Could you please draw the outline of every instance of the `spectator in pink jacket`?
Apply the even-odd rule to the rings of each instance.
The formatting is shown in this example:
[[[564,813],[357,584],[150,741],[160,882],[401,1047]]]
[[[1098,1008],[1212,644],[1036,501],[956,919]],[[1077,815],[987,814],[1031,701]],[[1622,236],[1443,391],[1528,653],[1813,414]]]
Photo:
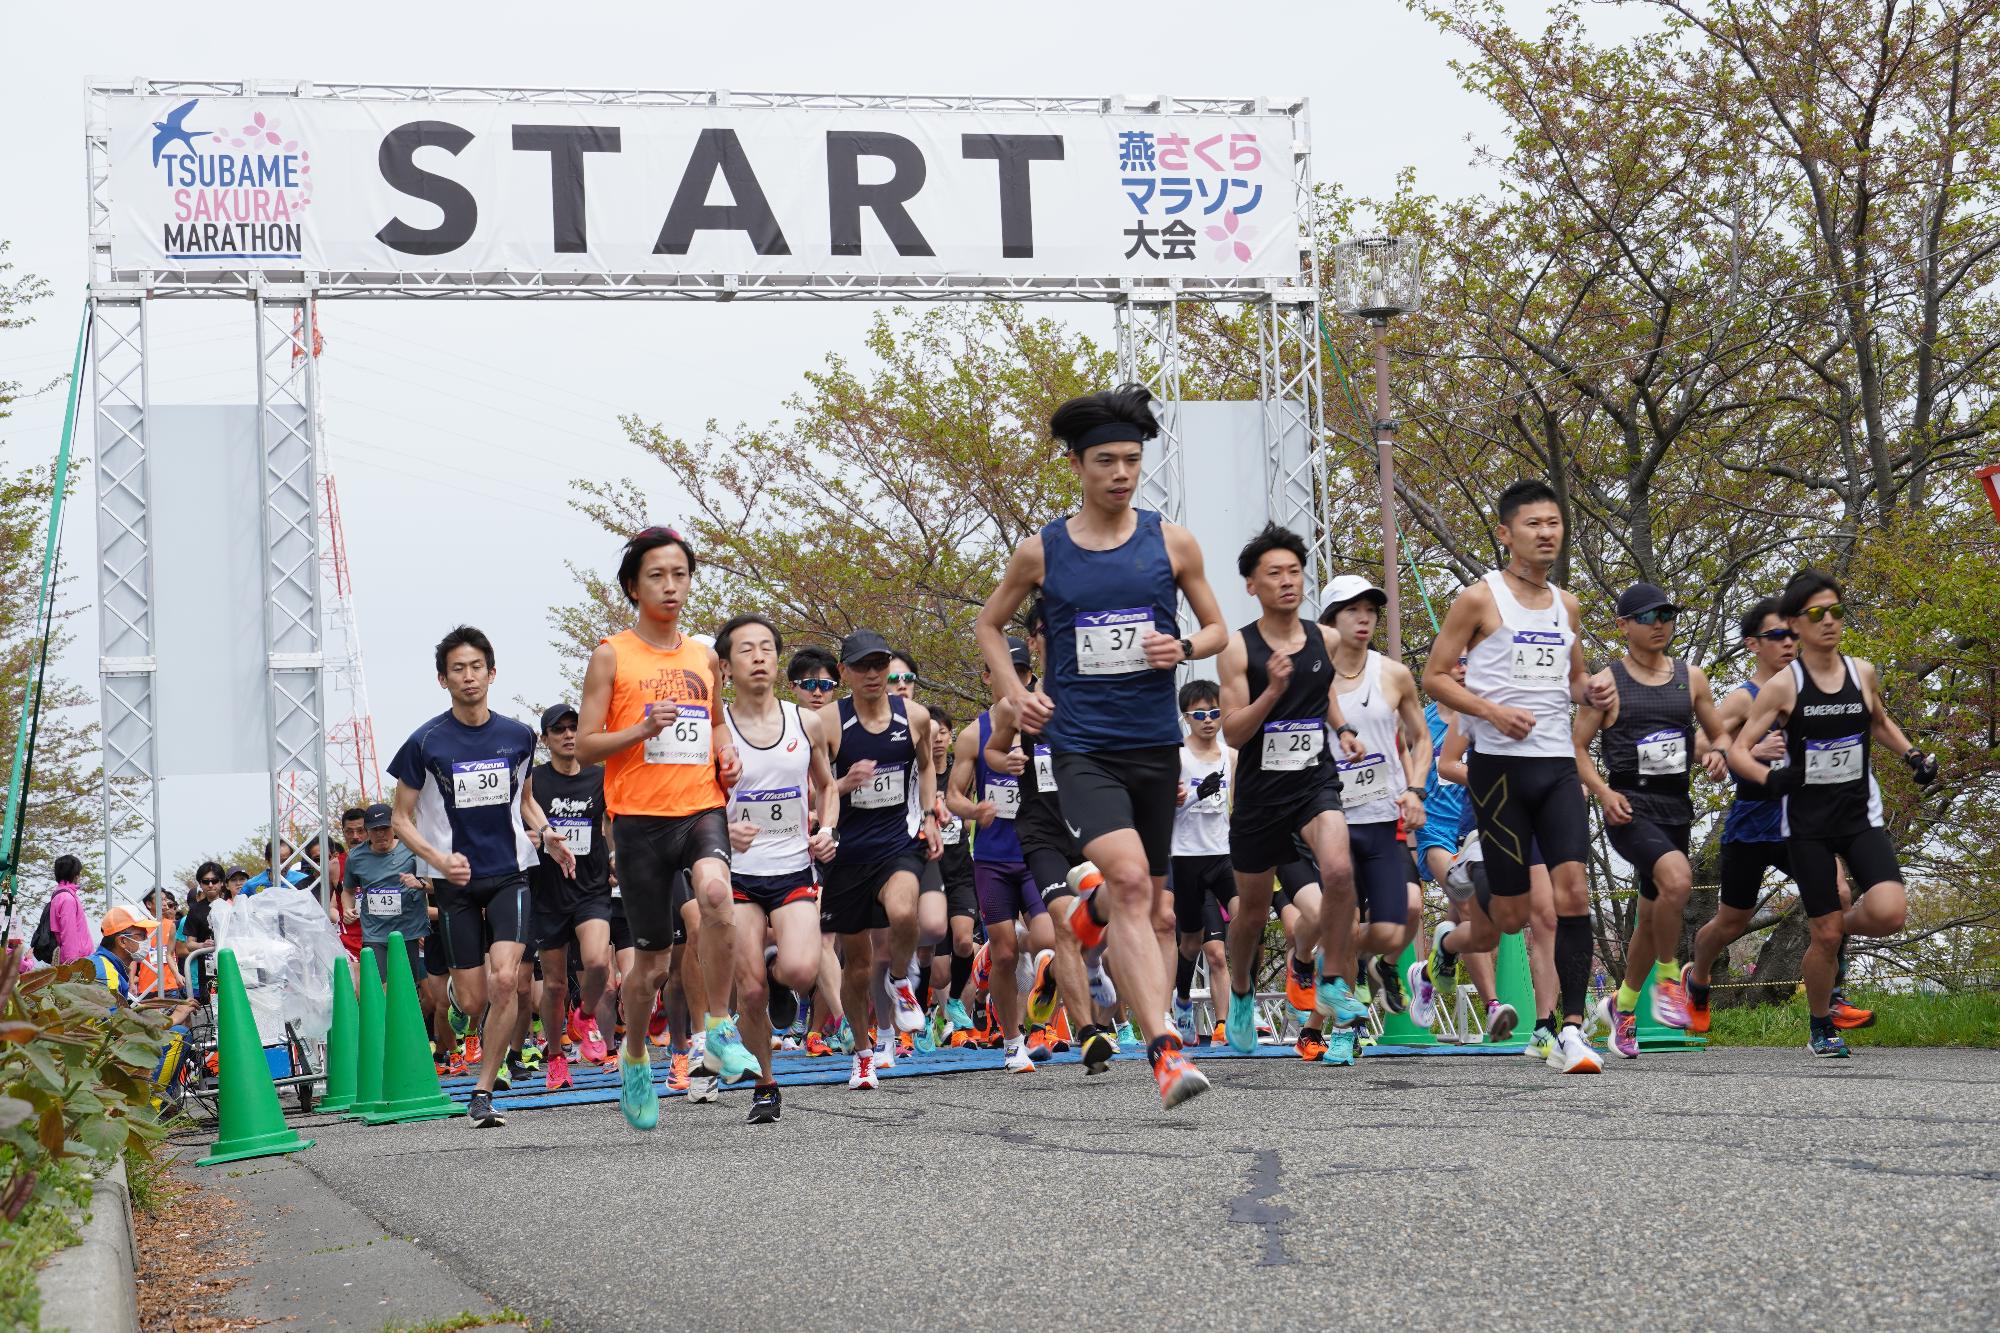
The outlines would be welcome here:
[[[53,871],[58,886],[50,904],[50,927],[57,940],[57,964],[66,964],[90,957],[99,944],[80,899],[79,883],[83,867],[77,857],[65,854],[55,860]]]

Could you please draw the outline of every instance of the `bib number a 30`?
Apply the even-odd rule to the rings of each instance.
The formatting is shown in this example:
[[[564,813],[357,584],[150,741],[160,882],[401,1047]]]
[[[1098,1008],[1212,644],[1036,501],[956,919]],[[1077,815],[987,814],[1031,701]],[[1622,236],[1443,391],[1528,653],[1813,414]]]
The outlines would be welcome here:
[[[502,759],[453,762],[451,766],[454,808],[462,810],[506,804],[509,796],[508,762]]]
[[[734,796],[733,820],[746,820],[757,827],[761,839],[790,839],[802,835],[805,827],[805,804],[803,794],[797,786],[772,789],[739,791]]]
[[[1865,738],[1861,734],[1827,740],[1806,740],[1804,752],[1804,784],[1809,786],[1838,784],[1858,780],[1862,774]]]
[[[1303,771],[1316,764],[1325,746],[1324,723],[1319,719],[1270,720],[1264,724],[1260,766],[1266,771]]]
[[[1342,787],[1343,808],[1352,808],[1388,799],[1394,794],[1392,763],[1384,755],[1370,752],[1355,760],[1343,761],[1338,765]]]
[[[852,793],[851,804],[853,808],[866,810],[894,808],[905,804],[907,791],[907,768],[903,765],[878,765],[867,782]]]
[[[1153,628],[1152,613],[1143,607],[1078,613],[1074,631],[1078,672],[1083,675],[1122,675],[1146,669],[1147,664],[1141,644],[1142,635]]]
[[[647,739],[644,745],[644,759],[647,764],[686,764],[705,765],[711,762],[711,720],[706,706],[682,704],[676,705],[674,722],[658,735]]]
[[[1554,685],[1563,683],[1568,677],[1568,653],[1564,634],[1554,631],[1523,631],[1513,631],[1510,652],[1509,678],[1516,684],[1533,685]]]
[[[1688,770],[1688,746],[1686,733],[1679,729],[1665,729],[1642,737],[1636,744],[1638,772],[1641,776],[1671,776],[1685,774]]]

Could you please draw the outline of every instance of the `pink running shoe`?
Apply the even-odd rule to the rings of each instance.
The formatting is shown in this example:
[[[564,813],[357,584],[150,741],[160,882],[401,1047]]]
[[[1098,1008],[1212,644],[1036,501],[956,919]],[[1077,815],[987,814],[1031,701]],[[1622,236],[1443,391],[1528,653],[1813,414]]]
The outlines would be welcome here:
[[[584,1033],[580,1040],[580,1052],[582,1060],[594,1064],[602,1063],[607,1056],[607,1047],[601,1035],[595,1019],[586,1019]]]
[[[1629,1059],[1637,1058],[1641,1050],[1636,1036],[1636,1019],[1633,1013],[1616,1009],[1613,996],[1606,994],[1595,1006],[1598,1020],[1610,1029],[1610,1046],[1620,1057]]]
[[[545,1091],[553,1092],[573,1086],[567,1058],[559,1053],[548,1060],[545,1075]]]
[[[1681,979],[1669,980],[1655,976],[1652,996],[1652,1013],[1655,1021],[1663,1025],[1683,1029],[1688,1028],[1692,1020],[1686,988]]]

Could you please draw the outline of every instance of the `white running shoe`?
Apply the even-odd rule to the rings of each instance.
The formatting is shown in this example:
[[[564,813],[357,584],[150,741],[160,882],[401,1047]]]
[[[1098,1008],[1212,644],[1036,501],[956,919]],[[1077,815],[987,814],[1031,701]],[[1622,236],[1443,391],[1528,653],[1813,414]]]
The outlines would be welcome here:
[[[1405,989],[1409,1002],[1408,1016],[1413,1024],[1428,1029],[1436,1020],[1436,993],[1426,974],[1424,960],[1413,960],[1406,972]]]
[[[1601,1062],[1576,1025],[1564,1025],[1549,1058],[1550,1065],[1563,1073],[1601,1073]]]
[[[876,1089],[880,1086],[874,1067],[872,1052],[864,1049],[852,1057],[852,1071],[847,1085],[853,1090]]]
[[[689,1064],[691,1069],[702,1070],[718,1075],[723,1072],[719,1058],[713,1069],[708,1065],[705,1029],[697,1029],[689,1038]]]
[[[1111,977],[1103,965],[1101,956],[1087,958],[1087,979],[1093,1004],[1105,1008],[1114,1008],[1117,1003],[1117,990]]]
[[[698,1104],[715,1103],[719,1096],[719,1079],[715,1076],[700,1072],[691,1072],[686,1097],[688,1102]]]
[[[1023,1073],[1034,1072],[1036,1067],[1028,1052],[1025,1042],[1015,1042],[1007,1051],[1004,1062],[1005,1071],[1012,1073]]]
[[[871,1053],[874,1068],[880,1072],[895,1068],[898,1045],[893,1036],[884,1041],[879,1041]]]
[[[894,1019],[895,1027],[900,1031],[915,1033],[925,1026],[924,1013],[917,1001],[915,991],[906,979],[899,979],[889,987],[895,1010]]]

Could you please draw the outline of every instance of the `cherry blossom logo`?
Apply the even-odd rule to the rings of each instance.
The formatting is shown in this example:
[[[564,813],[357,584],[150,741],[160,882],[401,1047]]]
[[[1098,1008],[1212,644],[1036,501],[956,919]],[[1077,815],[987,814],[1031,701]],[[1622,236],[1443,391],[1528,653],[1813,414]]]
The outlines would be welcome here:
[[[1247,266],[1253,259],[1253,250],[1248,242],[1255,237],[1258,228],[1242,223],[1234,208],[1224,211],[1220,225],[1211,224],[1204,228],[1206,236],[1217,244],[1213,252],[1214,259],[1226,262],[1232,259]]]
[[[301,149],[297,138],[289,138],[279,130],[277,120],[260,111],[252,114],[251,121],[234,134],[224,131],[211,132],[210,143],[227,146],[232,149],[264,152],[274,149],[285,155],[295,155],[297,160],[297,189],[286,194],[286,202],[292,210],[302,209],[311,203],[313,191],[312,169],[309,151]]]

